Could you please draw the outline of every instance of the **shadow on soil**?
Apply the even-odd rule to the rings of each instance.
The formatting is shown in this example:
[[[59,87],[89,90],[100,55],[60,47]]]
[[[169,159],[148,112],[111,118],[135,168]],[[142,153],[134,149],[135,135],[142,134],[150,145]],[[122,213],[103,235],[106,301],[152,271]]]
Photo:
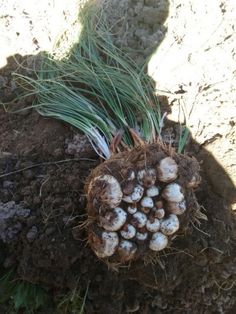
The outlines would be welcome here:
[[[196,193],[199,202],[208,220],[201,220],[201,224],[191,223],[186,234],[178,236],[168,251],[159,257],[157,264],[144,265],[137,262],[129,268],[123,268],[118,272],[110,270],[97,259],[86,244],[86,232],[77,226],[84,220],[86,200],[83,190],[85,180],[92,169],[100,162],[85,137],[63,123],[41,117],[34,111],[28,110],[18,114],[8,114],[0,107],[0,268],[2,273],[9,269],[16,268],[18,277],[29,282],[38,283],[50,289],[50,293],[56,299],[58,294],[78,286],[83,295],[89,284],[85,313],[123,313],[127,312],[148,313],[226,313],[233,308],[236,296],[234,286],[236,281],[235,252],[235,225],[230,208],[230,202],[236,202],[233,198],[235,187],[221,166],[216,162],[215,158],[193,140],[189,140],[185,150],[186,154],[196,157],[202,165],[202,182]],[[27,99],[25,103],[13,103],[20,91],[13,81],[11,72],[18,72],[31,75],[31,69],[28,74],[24,68],[29,68],[29,63],[38,64],[41,56],[15,56],[8,58],[8,65],[0,70],[0,97],[3,102],[8,102],[16,106],[26,106],[32,104],[32,98]],[[209,164],[214,165],[223,186],[232,191],[232,199],[228,200],[215,192],[210,183],[211,178],[207,178],[205,169]],[[171,127],[175,136],[179,135],[179,125],[167,120],[164,128]],[[11,201],[10,208],[14,208],[11,215],[6,214],[6,205]],[[166,111],[166,104],[161,103],[163,111]]]

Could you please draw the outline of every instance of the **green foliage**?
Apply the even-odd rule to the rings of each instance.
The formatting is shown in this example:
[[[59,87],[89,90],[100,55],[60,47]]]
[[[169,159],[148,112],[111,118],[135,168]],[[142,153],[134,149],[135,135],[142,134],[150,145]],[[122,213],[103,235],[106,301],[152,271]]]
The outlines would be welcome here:
[[[32,314],[37,312],[51,314],[51,313],[66,314],[83,314],[88,291],[89,287],[89,282],[88,284],[85,293],[82,294],[81,289],[79,285],[79,279],[77,286],[66,294],[61,295],[57,297],[54,305],[51,299],[49,294],[43,288],[38,285],[27,282],[19,279],[15,279],[15,274],[13,269],[0,278],[0,304],[8,305],[8,314],[17,313],[21,310],[23,310],[25,314]]]
[[[83,297],[81,296],[81,292],[79,286],[78,286],[67,294],[62,297],[60,302],[58,303],[57,308],[59,314],[69,314],[67,313],[74,314],[83,314],[84,312],[84,308],[87,295],[89,287],[89,285],[88,283],[86,291]]]
[[[185,146],[189,137],[190,133],[189,128],[188,130],[187,126],[180,126],[180,136],[178,144],[178,153],[182,153]]]
[[[108,159],[109,155],[108,145],[120,129],[124,130],[123,144],[132,146],[133,142],[129,129],[135,129],[146,142],[154,142],[160,131],[160,110],[157,98],[154,94],[153,82],[145,72],[145,67],[140,67],[127,55],[114,45],[103,11],[95,6],[90,6],[82,10],[80,17],[83,29],[78,41],[64,60],[58,60],[52,55],[45,55],[44,62],[36,80],[22,77],[22,81],[26,82],[32,86],[37,96],[37,103],[35,107],[41,115],[62,120],[76,127],[85,133],[94,145],[95,149]]]
[[[22,280],[14,279],[14,272],[11,270],[0,279],[0,304],[9,301],[13,304],[13,308],[17,313],[20,309],[24,309],[26,313],[33,313],[37,310],[42,306],[49,302],[49,298],[47,293],[44,289],[37,285]]]

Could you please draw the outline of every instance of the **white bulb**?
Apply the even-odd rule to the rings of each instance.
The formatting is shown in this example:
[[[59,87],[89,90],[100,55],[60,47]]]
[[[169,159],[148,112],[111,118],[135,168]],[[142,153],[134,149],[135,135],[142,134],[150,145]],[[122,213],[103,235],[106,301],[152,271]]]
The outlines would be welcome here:
[[[154,233],[151,239],[149,244],[149,248],[154,251],[160,251],[167,247],[168,243],[168,239],[165,235],[160,232],[155,232],[157,233]]]
[[[95,198],[100,200],[102,204],[107,204],[110,208],[114,208],[118,206],[120,203],[122,199],[123,195],[120,185],[117,179],[114,177],[110,175],[102,175],[93,179],[90,183],[88,189],[88,196],[93,199]],[[100,193],[97,195],[93,194],[96,189],[100,188]],[[101,186],[105,185],[105,187],[104,188]]]
[[[170,214],[168,218],[162,220],[161,223],[160,229],[163,234],[167,235],[171,235],[175,233],[179,228],[179,221],[177,216],[173,214]]]
[[[167,185],[164,190],[162,194],[163,198],[170,202],[181,202],[184,198],[184,196],[182,192],[181,191],[181,186],[179,184],[175,183],[170,183],[172,184]]]
[[[159,165],[157,168],[157,176],[160,181],[164,182],[168,182],[172,181],[176,179],[178,174],[178,166],[174,159],[171,158],[171,157],[167,157],[161,160]]]
[[[147,220],[147,216],[144,213],[140,212],[136,212],[133,216],[131,223],[136,227],[141,228],[145,226]]]
[[[146,225],[147,230],[151,232],[156,232],[158,231],[160,227],[160,223],[159,219],[155,218],[153,219],[148,219]]]
[[[130,239],[134,237],[136,233],[136,230],[134,226],[130,224],[128,224],[124,226],[120,233],[121,233],[121,236],[126,239]]]
[[[130,241],[124,240],[122,240],[119,245],[118,250],[117,250],[120,257],[123,262],[132,260],[133,259],[135,254],[137,250],[137,248],[136,244]]]
[[[114,254],[119,243],[119,238],[116,232],[103,232],[102,235],[102,243],[98,250],[95,249],[95,252],[98,257],[103,258],[111,256]]]
[[[156,173],[155,169],[151,168],[147,169],[140,170],[137,174],[137,178],[139,183],[144,186],[147,187],[149,187],[155,184],[156,178]]]
[[[167,207],[168,211],[173,214],[178,215],[182,215],[186,210],[186,203],[184,199],[183,201],[179,202],[168,202]]]
[[[136,238],[141,241],[143,241],[147,239],[148,235],[148,233],[146,232],[137,232],[136,234]]]
[[[158,209],[154,209],[153,212],[154,210],[154,216],[159,219],[162,219],[165,215],[165,210],[162,208]]]
[[[141,201],[141,206],[147,208],[152,208],[154,207],[154,203],[152,199],[153,198],[148,197],[144,197]]]
[[[134,187],[134,190],[132,194],[132,198],[133,202],[137,202],[141,199],[143,195],[144,189],[142,186],[138,185]]]
[[[144,192],[144,188],[142,186],[138,185],[137,184],[134,188],[133,192],[131,194],[124,197],[123,196],[123,201],[127,202],[128,203],[134,203],[139,201],[142,197]]]
[[[120,229],[125,223],[126,222],[127,214],[122,208],[118,207],[117,207],[111,211],[107,212],[105,215],[105,217],[101,217],[100,215],[100,224],[105,230],[110,231],[116,231]]]
[[[146,194],[148,197],[154,197],[159,195],[159,189],[155,186],[151,186],[151,187],[147,189]]]
[[[128,207],[127,211],[131,214],[133,214],[137,212],[137,207],[129,206]]]

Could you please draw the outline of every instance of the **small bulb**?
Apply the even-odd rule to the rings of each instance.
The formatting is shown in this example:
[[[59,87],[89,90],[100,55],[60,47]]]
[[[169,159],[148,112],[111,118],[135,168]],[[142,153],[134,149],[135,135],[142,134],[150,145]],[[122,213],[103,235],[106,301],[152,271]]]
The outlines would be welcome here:
[[[147,189],[146,194],[148,197],[154,197],[159,195],[159,189],[155,186],[151,186],[151,187]]]
[[[159,219],[155,218],[153,219],[148,219],[146,225],[147,230],[151,232],[156,232],[158,231],[160,227],[160,223]]]
[[[137,202],[142,198],[144,190],[142,186],[138,185],[137,186],[136,185],[132,194],[132,198],[133,202]]]
[[[140,228],[144,227],[146,223],[147,219],[147,216],[143,213],[138,211],[139,212],[137,212],[134,214],[131,222],[133,226]]]
[[[167,207],[168,211],[173,214],[178,215],[182,215],[186,210],[186,203],[184,199],[183,201],[179,202],[168,202]]]
[[[162,194],[163,198],[170,202],[181,202],[184,198],[184,196],[182,192],[181,191],[181,186],[179,184],[175,183],[170,183],[172,184],[167,185],[164,190]]]
[[[148,233],[146,232],[137,232],[136,234],[136,238],[141,241],[145,241],[147,239],[148,235]]]
[[[105,215],[105,217],[101,217],[100,215],[100,224],[105,230],[110,231],[116,231],[120,229],[125,223],[127,218],[127,214],[122,208],[118,207],[111,211],[107,212]]]
[[[107,232],[105,230],[102,234],[102,237],[100,241],[101,242],[98,247],[94,246],[94,248],[95,252],[98,257],[103,258],[111,256],[114,254],[119,243],[119,238],[116,232]]]
[[[167,235],[171,235],[175,233],[179,228],[179,221],[177,216],[173,214],[170,214],[168,218],[162,220],[161,223],[160,229],[163,234]]]
[[[147,188],[155,184],[156,178],[156,173],[155,169],[151,168],[147,169],[144,169],[139,171],[137,175],[138,182],[142,185]]]
[[[154,210],[154,217],[159,218],[157,219],[162,219],[165,215],[165,210],[162,208],[158,209],[154,209],[153,212]]]
[[[141,206],[145,208],[153,208],[154,204],[154,203],[151,197],[146,197],[148,196],[144,197],[141,201]]]
[[[145,207],[141,207],[141,211],[147,215],[148,213],[149,215],[149,213],[151,209],[152,208]]]
[[[160,201],[156,201],[155,204],[156,208],[158,209],[162,209],[163,207],[163,202],[159,200]]]
[[[122,237],[126,239],[131,239],[135,236],[136,232],[136,230],[134,226],[130,224],[126,224],[121,231],[121,233],[120,231]]]
[[[137,248],[136,244],[130,241],[124,240],[122,240],[119,245],[118,250],[117,250],[119,255],[121,259],[121,261],[126,262],[131,260],[134,259],[135,254],[137,250]]]
[[[160,251],[167,247],[168,243],[168,239],[164,234],[160,232],[155,232],[157,233],[154,233],[150,241],[149,248],[154,251]]]
[[[137,212],[137,207],[135,206],[128,206],[128,210],[127,208],[128,213],[133,214]]]
[[[124,197],[123,196],[123,201],[127,202],[128,203],[133,203],[137,202],[141,199],[143,195],[144,189],[142,186],[138,185],[137,184],[134,188],[133,192],[131,194]]]
[[[113,208],[117,207],[120,203],[122,199],[123,194],[119,183],[117,179],[114,177],[110,175],[102,175],[93,179],[90,183],[88,189],[88,194],[89,198],[99,200],[102,204],[106,204],[107,205],[111,208]],[[94,192],[95,190],[97,193],[96,195]]]
[[[123,183],[122,190],[124,196],[122,197],[124,197],[133,193],[135,185],[136,184],[132,181],[126,181]]]
[[[172,181],[176,179],[178,174],[178,166],[174,159],[171,158],[171,157],[167,157],[161,160],[159,165],[157,168],[157,176],[160,181],[164,182],[168,182]]]

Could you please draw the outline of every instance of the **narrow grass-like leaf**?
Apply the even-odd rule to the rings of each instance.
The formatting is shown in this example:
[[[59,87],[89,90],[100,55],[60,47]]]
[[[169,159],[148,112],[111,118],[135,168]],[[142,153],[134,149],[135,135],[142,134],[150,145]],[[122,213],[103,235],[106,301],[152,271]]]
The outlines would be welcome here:
[[[131,58],[114,45],[103,11],[95,7],[89,6],[82,11],[80,17],[83,28],[79,40],[63,60],[56,60],[54,56],[46,55],[40,72],[35,80],[22,77],[22,81],[28,81],[29,85],[33,87],[37,97],[38,104],[34,105],[40,114],[62,120],[74,126],[86,134],[93,144],[96,151],[105,158],[109,157],[109,145],[118,130],[122,129],[124,133],[122,140],[125,145],[132,146],[133,142],[129,129],[136,129],[144,140],[149,143],[154,141],[160,132],[160,111],[157,98],[154,94],[154,87],[151,80],[145,72],[144,68],[140,68]]]
[[[178,148],[178,153],[182,153],[187,141],[189,137],[190,133],[189,129],[185,126],[181,126],[180,139],[179,137]]]

